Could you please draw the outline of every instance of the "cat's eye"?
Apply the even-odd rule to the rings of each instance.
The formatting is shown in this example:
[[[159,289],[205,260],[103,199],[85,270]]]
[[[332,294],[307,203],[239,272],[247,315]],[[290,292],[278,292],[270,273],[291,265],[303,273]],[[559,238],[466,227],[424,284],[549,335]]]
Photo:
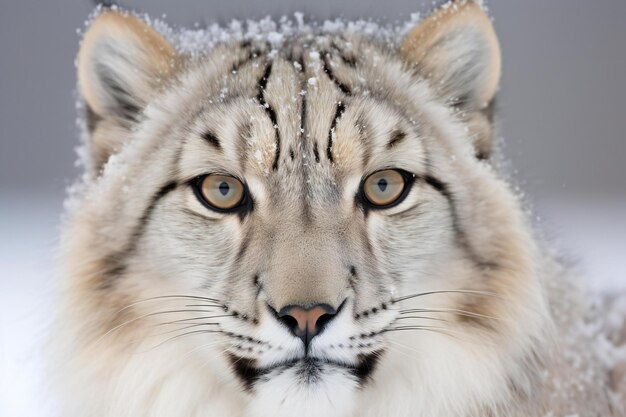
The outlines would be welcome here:
[[[198,179],[195,189],[198,197],[211,208],[220,211],[231,211],[241,206],[245,197],[245,188],[242,182],[234,177],[226,175],[211,174]]]
[[[408,188],[408,181],[410,174],[394,169],[388,169],[375,172],[367,177],[362,184],[362,193],[368,203],[372,206],[378,208],[387,208],[400,202],[406,196]]]

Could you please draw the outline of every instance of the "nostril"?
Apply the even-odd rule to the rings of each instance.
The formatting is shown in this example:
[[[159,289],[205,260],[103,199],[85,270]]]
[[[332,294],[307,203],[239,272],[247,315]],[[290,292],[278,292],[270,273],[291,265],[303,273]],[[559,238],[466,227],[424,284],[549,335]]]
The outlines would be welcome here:
[[[290,330],[295,331],[298,327],[298,321],[293,317],[289,315],[284,315],[282,316],[278,316],[279,321],[280,321],[287,326]]]
[[[317,319],[316,325],[317,333],[321,333],[321,332],[324,328],[336,315],[335,313],[329,314],[331,313],[326,313],[328,314],[324,314]]]

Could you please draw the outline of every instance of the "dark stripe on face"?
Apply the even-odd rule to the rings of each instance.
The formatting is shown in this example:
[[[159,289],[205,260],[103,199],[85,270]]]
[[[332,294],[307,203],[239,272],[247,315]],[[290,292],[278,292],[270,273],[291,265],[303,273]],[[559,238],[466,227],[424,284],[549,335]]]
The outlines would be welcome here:
[[[305,64],[301,55],[298,60],[298,63],[300,67],[300,71],[302,76],[301,87],[301,92],[304,92],[301,95],[302,98],[300,116],[300,138],[304,137],[306,127],[306,123],[307,105],[306,98],[308,91],[308,83],[306,77],[305,68]]]
[[[127,249],[129,252],[134,250],[138,241],[142,236],[153,212],[161,199],[177,188],[178,184],[175,180],[162,186],[152,198],[149,205],[145,210],[138,223],[132,236],[132,239]]]
[[[247,51],[247,55],[246,57],[235,62],[232,66],[230,72],[238,72],[241,67],[247,64],[250,60],[257,58],[261,54],[261,50],[257,47],[253,47],[250,40],[245,40],[240,43],[241,48]]]
[[[332,152],[333,136],[334,131],[335,133],[336,126],[338,122],[342,116],[345,111],[345,106],[340,100],[337,104],[335,115],[329,131],[328,137],[327,156],[330,161],[333,162]]]
[[[440,193],[447,199],[452,202],[452,196],[446,184],[439,180],[434,177],[428,175],[424,177],[424,181]]]
[[[405,132],[399,130],[395,130],[392,134],[390,139],[387,145],[387,149],[390,149],[399,143],[403,141],[406,137],[407,136]]]
[[[305,90],[301,90],[305,92],[302,96],[301,112],[300,119],[300,136],[303,138],[306,130],[306,116],[307,110],[306,93],[307,91],[305,86]]]
[[[352,68],[356,68],[356,59],[355,57],[351,55],[349,56],[333,41],[331,45],[334,50],[337,51],[344,64]]]
[[[495,268],[498,266],[493,262],[486,261],[477,255],[469,244],[467,237],[464,231],[461,227],[456,206],[456,202],[453,195],[446,184],[434,177],[428,175],[422,178],[428,184],[446,198],[450,207],[451,214],[453,223],[453,227],[457,240],[467,254],[477,266],[484,268]]]
[[[369,138],[373,137],[370,124],[367,121],[365,116],[362,113],[358,118],[356,123],[356,127],[358,130],[360,139],[363,144],[363,149],[362,160],[363,158],[362,166],[366,167],[371,157],[371,144]]]
[[[353,265],[349,267],[349,271],[350,275],[348,279],[348,283],[351,289],[354,291],[355,295],[358,293],[357,285],[358,279],[357,271],[355,265],[354,267]]]
[[[318,145],[316,142],[314,145],[314,149],[313,149],[315,161],[318,163],[320,162],[320,157],[318,149]]]
[[[250,240],[250,235],[251,234],[247,233],[244,238],[240,246],[235,259],[236,259],[236,264],[237,264],[242,260],[246,253],[249,246]]]
[[[329,58],[329,53],[325,53],[323,57],[323,70],[331,80],[340,90],[343,94],[348,95],[352,95],[350,88],[337,79],[331,69]]]
[[[372,258],[373,259],[375,259],[374,249],[368,233],[367,228],[363,228],[361,234],[361,241],[363,242],[364,246],[364,247],[367,252]]]
[[[218,138],[211,132],[207,131],[202,136],[203,139],[208,143],[218,150],[221,150],[221,144]]]
[[[160,201],[168,194],[177,188],[178,182],[172,181],[161,187],[154,195],[151,199],[149,204],[144,211],[137,224],[134,231],[124,249],[107,257],[105,262],[106,276],[101,285],[101,289],[106,289],[111,287],[115,278],[122,274],[126,268],[126,259],[133,254],[137,247],[138,242],[144,234],[146,226],[149,221],[154,210]]]
[[[277,118],[276,113],[274,110],[265,99],[265,89],[267,85],[272,69],[272,64],[271,62],[267,65],[262,77],[258,83],[259,88],[258,92],[257,99],[265,111],[269,118],[275,131],[276,149],[275,158],[272,169],[277,171],[280,154],[280,147],[281,141],[279,129],[277,127]]]
[[[453,227],[458,240],[463,243],[461,244],[466,247],[466,239],[464,231],[461,228],[459,223],[455,200],[447,185],[438,179],[429,175],[428,175],[423,178],[424,181],[443,196],[448,202],[450,209],[453,222]]]

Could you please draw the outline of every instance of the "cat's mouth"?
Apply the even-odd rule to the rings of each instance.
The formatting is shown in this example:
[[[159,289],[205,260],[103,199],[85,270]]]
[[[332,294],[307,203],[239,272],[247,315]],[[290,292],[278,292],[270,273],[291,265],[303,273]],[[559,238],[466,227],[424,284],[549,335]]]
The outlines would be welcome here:
[[[361,383],[368,379],[374,371],[383,351],[380,350],[359,356],[354,364],[347,363],[324,358],[324,359],[307,356],[264,367],[257,366],[256,361],[252,359],[244,358],[234,354],[229,354],[229,358],[233,371],[242,381],[247,388],[251,389],[258,380],[262,378],[271,378],[272,375],[277,375],[287,370],[293,370],[304,383],[313,383],[317,378],[323,376],[324,372],[342,370],[353,376]]]

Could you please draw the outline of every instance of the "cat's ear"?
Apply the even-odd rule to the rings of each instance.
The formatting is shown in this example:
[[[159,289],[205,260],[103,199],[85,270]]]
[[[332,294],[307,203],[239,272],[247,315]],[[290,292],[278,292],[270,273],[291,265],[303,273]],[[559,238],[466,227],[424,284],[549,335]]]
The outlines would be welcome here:
[[[176,53],[171,44],[145,22],[130,14],[108,10],[100,14],[91,24],[83,39],[78,58],[78,73],[80,90],[87,104],[99,117],[115,117],[133,120],[174,68]]]
[[[101,165],[124,141],[124,134],[138,119],[143,109],[153,96],[167,81],[177,66],[177,55],[174,47],[155,30],[140,19],[130,14],[119,11],[105,10],[94,19],[87,31],[82,42],[78,57],[78,69],[79,89],[85,101],[93,156],[96,166]]]
[[[489,156],[493,134],[491,119],[492,107],[501,74],[501,58],[499,44],[490,19],[479,5],[469,0],[457,0],[447,3],[409,32],[401,46],[400,52],[404,59],[419,76],[429,81],[436,94],[448,103],[461,109],[466,115],[466,120],[473,135],[478,155]]]

